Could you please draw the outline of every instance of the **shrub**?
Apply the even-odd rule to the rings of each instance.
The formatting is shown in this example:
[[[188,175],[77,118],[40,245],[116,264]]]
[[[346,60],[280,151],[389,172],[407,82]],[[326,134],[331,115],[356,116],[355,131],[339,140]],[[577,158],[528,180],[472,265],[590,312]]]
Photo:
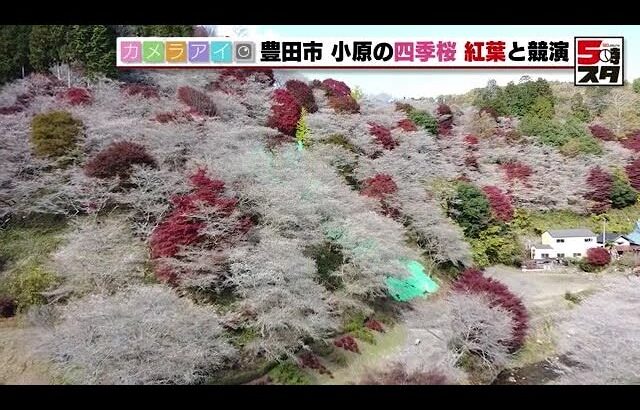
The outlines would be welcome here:
[[[392,177],[386,174],[377,174],[374,176],[366,179],[363,183],[363,187],[360,194],[381,200],[394,193],[397,192],[397,186],[393,180]]]
[[[299,119],[296,127],[295,138],[297,143],[299,147],[303,147],[308,146],[311,130],[307,123],[306,119],[307,113],[306,109],[303,107],[301,111],[300,119]]]
[[[8,318],[14,316],[17,308],[17,304],[15,299],[7,296],[0,296],[0,318]]]
[[[491,206],[492,213],[495,218],[503,222],[508,222],[513,218],[514,212],[512,204],[512,200],[509,195],[504,193],[496,186],[484,186],[483,190]]]
[[[274,92],[273,103],[271,109],[272,113],[268,121],[268,126],[275,128],[284,134],[293,136],[295,135],[296,127],[301,115],[301,108],[292,94],[286,90],[282,89],[279,89]]]
[[[321,374],[326,374],[332,377],[331,373],[320,361],[316,355],[309,351],[304,351],[300,356],[299,361],[301,368],[308,368],[316,370]]]
[[[629,182],[633,188],[640,191],[640,158],[636,159],[625,167],[625,169]]]
[[[165,124],[170,122],[175,123],[183,123],[192,121],[193,119],[190,114],[180,111],[176,111],[160,113],[156,114],[155,118],[154,118],[157,122]]]
[[[185,104],[190,107],[190,110],[200,115],[212,117],[216,115],[217,111],[215,106],[211,99],[204,93],[188,86],[183,86],[178,88],[178,99]]]
[[[514,322],[511,313],[501,305],[495,303],[490,294],[483,292],[455,291],[446,297],[448,311],[445,317],[449,327],[444,329],[446,346],[455,359],[455,364],[471,373],[475,379],[489,382],[494,379],[500,369],[508,363],[510,350],[509,344],[513,334],[513,326]]]
[[[417,131],[417,129],[416,125],[412,120],[408,119],[404,119],[399,121],[398,120],[397,127],[398,127],[407,132],[416,131]]]
[[[355,114],[360,112],[360,107],[357,101],[350,95],[344,96],[329,96],[328,99],[329,105],[333,108],[336,113],[344,113]]]
[[[14,299],[18,310],[23,310],[33,305],[43,304],[47,301],[43,293],[44,292],[51,289],[56,283],[57,279],[55,275],[34,262],[27,262],[11,272],[6,280],[6,293]]]
[[[452,115],[452,112],[450,107],[446,104],[439,104],[436,110],[437,115],[441,116],[446,115]]]
[[[63,99],[63,100],[71,105],[75,106],[80,105],[88,105],[92,103],[93,98],[89,91],[83,88],[72,87],[59,94],[59,98]]]
[[[636,152],[640,152],[640,131],[634,131],[636,132],[630,134],[626,136],[626,138],[621,141],[621,144],[626,148],[632,150]]]
[[[456,195],[448,201],[448,213],[463,229],[466,236],[475,237],[488,226],[491,216],[491,212],[490,205],[485,195],[481,190],[469,183],[463,182],[459,182],[456,189]]]
[[[491,307],[500,307],[511,314],[513,322],[512,327],[512,338],[507,342],[513,351],[517,350],[523,345],[528,327],[528,314],[525,307],[520,298],[515,295],[503,284],[495,279],[484,276],[482,272],[477,269],[470,268],[465,270],[453,285],[453,291],[458,292],[483,294],[487,296]]]
[[[74,384],[199,384],[235,355],[235,351],[225,340],[217,314],[211,306],[197,306],[187,298],[182,298],[166,286],[158,285],[133,286],[113,295],[93,295],[73,301],[63,308],[62,322],[42,337],[40,350],[48,355],[63,378]]]
[[[395,110],[404,112],[408,114],[415,109],[414,108],[412,105],[411,105],[407,103],[396,102],[395,105]]]
[[[156,161],[147,152],[145,147],[135,143],[123,141],[124,142],[115,142],[111,144],[88,161],[84,168],[87,175],[91,177],[102,178],[111,178],[117,176],[124,179],[128,178],[134,165],[147,165],[152,167],[156,167]]]
[[[241,83],[245,83],[249,77],[254,76],[255,81],[271,86],[275,83],[274,73],[271,69],[261,68],[246,69],[234,68],[223,68],[221,71],[217,79],[208,85],[207,85],[206,89],[211,91],[218,90],[225,92],[230,92],[231,88],[226,85],[229,81],[235,81]]]
[[[121,86],[121,89],[124,94],[128,96],[139,96],[145,98],[159,98],[158,88],[154,86],[146,84],[136,83],[132,83],[130,84],[125,84]]]
[[[510,161],[499,165],[501,168],[503,170],[508,181],[513,182],[511,181],[519,180],[524,182],[528,182],[529,178],[533,172],[531,168],[527,165],[521,163],[517,161]]]
[[[473,146],[477,145],[479,142],[479,141],[478,137],[472,134],[467,134],[464,138],[464,142],[468,145]]]
[[[44,157],[58,157],[68,153],[75,147],[78,138],[81,132],[82,123],[72,117],[70,113],[63,111],[55,111],[47,113],[39,114],[33,117],[31,124],[31,139],[36,155]]]
[[[344,97],[348,96],[351,97],[351,89],[343,82],[337,80],[331,79],[325,79],[322,83],[322,88],[325,92],[327,96],[340,97]]]
[[[381,323],[374,319],[370,318],[365,323],[365,327],[372,330],[383,333],[385,332],[383,327]]]
[[[638,192],[629,185],[628,181],[618,176],[614,176],[613,183],[611,189],[611,204],[613,208],[621,209],[632,205],[636,203],[638,198]]]
[[[594,247],[587,250],[586,260],[590,265],[598,267],[602,267],[608,265],[611,261],[611,256],[608,250],[604,248],[600,247]]]
[[[369,133],[375,137],[377,143],[383,147],[384,149],[391,150],[398,146],[398,142],[391,136],[391,131],[387,128],[379,124],[371,123]]]
[[[510,266],[520,266],[522,261],[522,252],[518,237],[499,226],[492,226],[480,232],[476,238],[470,239],[473,260],[477,266],[484,267],[497,264],[502,264]]]
[[[616,135],[612,131],[606,127],[602,125],[598,124],[589,125],[589,129],[592,135],[597,138],[604,141],[613,141],[617,139]]]
[[[297,80],[290,80],[285,83],[286,88],[296,100],[299,105],[304,108],[310,113],[315,113],[318,109],[312,89],[305,83],[301,81]]]
[[[408,117],[418,126],[426,130],[433,135],[437,135],[438,131],[438,122],[434,116],[425,111],[413,110],[408,113]]]
[[[221,231],[216,233],[215,242],[219,244],[229,240],[234,234],[247,232],[251,225],[249,218],[243,218],[229,222],[230,226],[226,226],[226,220],[234,211],[238,202],[236,198],[228,198],[220,196],[225,186],[224,182],[207,177],[205,169],[201,168],[189,178],[194,190],[190,193],[172,198],[173,209],[168,215],[153,231],[150,238],[151,257],[154,259],[175,257],[182,247],[200,242],[205,237],[202,231],[208,226],[205,222],[192,216],[203,206],[210,207],[210,215],[216,220],[209,223],[224,225],[216,228]],[[157,263],[155,272],[158,278],[172,284],[176,284],[179,280],[181,275],[169,266]]]
[[[357,353],[359,354],[360,352],[358,345],[356,341],[352,336],[347,335],[339,338],[334,341],[334,346],[339,347],[352,352]]]
[[[15,104],[10,106],[0,107],[0,115],[11,115],[24,111],[24,107]]]
[[[518,142],[522,140],[522,134],[516,129],[511,129],[507,131],[506,131],[504,135],[505,140],[510,143],[514,143]]]
[[[591,169],[587,178],[587,184],[590,189],[585,195],[586,198],[595,202],[596,204],[593,209],[594,212],[599,213],[605,212],[611,205],[610,199],[612,191],[613,176],[598,166]]]
[[[464,162],[465,166],[473,170],[477,170],[479,169],[479,165],[478,160],[476,156],[472,154],[469,154],[465,156]]]
[[[488,115],[493,118],[494,121],[497,121],[499,115],[496,109],[492,107],[487,106],[480,109],[480,114],[484,113]]]
[[[375,373],[370,373],[366,374],[359,384],[368,385],[442,385],[449,384],[446,376],[435,370],[423,371],[425,370],[416,370],[409,372],[401,363],[394,363],[390,369]]]
[[[290,361],[284,361],[275,366],[269,373],[269,378],[275,383],[283,385],[306,385],[311,384],[311,380],[309,376],[301,370],[300,366]]]
[[[438,122],[438,135],[447,136],[451,134],[453,123],[453,115],[451,110],[449,106],[445,104],[440,104],[437,108],[436,112],[439,117]]]

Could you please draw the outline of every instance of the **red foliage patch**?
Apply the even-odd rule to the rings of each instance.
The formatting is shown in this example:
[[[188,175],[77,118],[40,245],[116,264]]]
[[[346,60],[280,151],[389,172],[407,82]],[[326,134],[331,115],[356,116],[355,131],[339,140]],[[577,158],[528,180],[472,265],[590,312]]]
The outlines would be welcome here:
[[[417,131],[417,127],[413,121],[409,119],[405,119],[398,121],[397,126],[397,127],[402,129],[404,131],[409,132],[413,131]]]
[[[25,107],[15,104],[10,106],[0,107],[0,115],[10,115],[18,113],[23,111]]]
[[[597,267],[605,266],[611,262],[611,256],[608,250],[604,248],[596,247],[594,248],[588,248],[586,258],[588,263],[593,266],[599,266]]]
[[[351,96],[351,91],[349,87],[343,82],[337,80],[331,79],[325,79],[322,83],[322,88],[325,92],[327,96],[342,97]]]
[[[446,115],[452,115],[452,111],[449,105],[445,104],[439,104],[436,110],[437,115],[441,116]]]
[[[381,200],[394,193],[397,192],[397,186],[393,180],[392,177],[386,174],[376,174],[375,176],[366,179],[363,183],[363,188],[360,192],[362,195]]]
[[[491,206],[492,213],[495,218],[503,222],[508,222],[514,217],[514,210],[512,204],[512,199],[509,194],[503,193],[497,186],[486,186],[482,188]]]
[[[451,135],[453,124],[453,115],[451,109],[448,105],[444,104],[439,104],[436,111],[438,118],[438,135],[443,136],[447,136]]]
[[[16,314],[17,306],[16,302],[14,299],[7,296],[0,296],[0,318],[7,318],[12,317]]]
[[[74,106],[81,105],[88,105],[92,103],[93,99],[91,93],[87,90],[83,88],[75,87],[71,87],[65,91],[58,94],[58,97],[63,100],[69,104]]]
[[[88,161],[84,168],[86,174],[91,177],[102,178],[109,178],[117,176],[121,178],[128,178],[133,165],[148,165],[154,167],[157,165],[155,160],[148,154],[144,146],[130,142],[114,142]]]
[[[613,177],[606,171],[599,167],[594,167],[589,171],[589,175],[587,178],[587,184],[589,187],[590,191],[585,194],[585,198],[592,200],[596,203],[592,210],[594,213],[601,213],[607,211],[611,205],[611,191],[613,184]]]
[[[383,147],[384,149],[391,150],[400,144],[391,136],[391,131],[387,128],[379,124],[374,123],[370,123],[370,134],[374,136],[377,143]]]
[[[130,84],[125,84],[121,86],[121,90],[125,95],[130,96],[139,96],[145,98],[159,98],[159,93],[157,87],[151,85],[138,83],[132,83]]]
[[[372,319],[368,319],[365,323],[365,325],[367,328],[375,331],[384,333],[385,331],[381,323],[376,320],[371,318]]]
[[[285,85],[286,89],[291,93],[301,107],[303,107],[310,113],[315,113],[318,109],[312,89],[305,83],[301,81],[297,80],[288,80]]]
[[[305,351],[300,355],[299,359],[299,363],[301,367],[306,368],[317,370],[320,374],[324,374],[328,375],[333,379],[332,373],[319,361],[318,357],[309,351]]]
[[[160,113],[156,114],[154,119],[158,122],[165,124],[166,123],[184,123],[193,121],[193,117],[187,112],[181,111],[176,111]]]
[[[626,148],[632,150],[636,152],[640,152],[640,131],[636,131],[626,136],[628,137],[621,141],[621,144]]]
[[[271,108],[272,114],[268,121],[268,126],[277,129],[281,132],[286,135],[294,136],[301,113],[301,107],[291,93],[284,89],[279,89],[274,92],[273,103]]]
[[[360,353],[358,345],[356,341],[352,336],[348,335],[339,338],[334,341],[334,345],[336,346],[355,353]]]
[[[513,335],[511,341],[505,341],[510,347],[514,351],[522,347],[528,327],[528,314],[524,305],[520,299],[515,295],[502,283],[489,277],[485,277],[481,271],[476,269],[471,268],[464,271],[460,277],[453,285],[453,290],[459,292],[480,293],[484,294],[490,299],[490,307],[499,306],[507,311],[511,314],[513,321]]]
[[[333,108],[336,113],[346,113],[355,114],[360,112],[360,107],[357,101],[350,95],[344,96],[329,96],[328,101],[329,105]]]
[[[610,199],[612,190],[613,176],[598,166],[591,169],[587,178],[587,184],[590,190],[584,197],[597,203],[593,208],[592,211],[596,213],[600,213],[604,212],[610,208],[611,203]]]
[[[608,141],[612,141],[617,139],[615,134],[611,130],[604,126],[599,124],[593,124],[588,126],[593,136],[601,140]]]
[[[478,137],[472,134],[469,134],[464,137],[464,141],[467,145],[474,146],[478,144],[479,142],[479,141]]]
[[[511,182],[515,180],[520,180],[526,183],[533,172],[531,168],[527,165],[521,163],[517,161],[509,161],[511,162],[504,163],[500,165],[505,174],[507,179]]]
[[[199,115],[212,117],[216,115],[217,110],[214,104],[207,94],[188,86],[183,86],[178,89],[178,99],[185,104],[190,107],[191,111]]]
[[[625,167],[626,172],[631,186],[637,190],[640,190],[640,158],[635,160]]]
[[[221,218],[229,217],[239,202],[234,198],[229,198],[220,196],[224,190],[225,185],[223,181],[211,179],[204,169],[199,169],[190,179],[193,189],[192,193],[173,197],[171,201],[173,205],[173,209],[169,214],[153,231],[150,239],[151,255],[152,259],[171,257],[175,256],[182,246],[193,244],[202,240],[201,231],[204,227],[204,223],[193,219],[191,215],[198,209],[201,204],[207,205],[215,208]],[[234,231],[227,234],[222,240],[230,240],[234,235],[246,233],[250,228],[252,224],[249,218],[245,217],[239,221]],[[157,277],[174,285],[179,279],[176,274],[166,267],[159,265],[156,270]]]

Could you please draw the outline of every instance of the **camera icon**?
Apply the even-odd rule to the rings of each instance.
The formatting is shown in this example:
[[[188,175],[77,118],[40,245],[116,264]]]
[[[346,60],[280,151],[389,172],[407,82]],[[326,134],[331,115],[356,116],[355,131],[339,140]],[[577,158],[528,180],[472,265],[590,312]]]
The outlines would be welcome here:
[[[255,44],[252,42],[234,42],[234,57],[236,62],[245,63],[251,63],[255,62]]]

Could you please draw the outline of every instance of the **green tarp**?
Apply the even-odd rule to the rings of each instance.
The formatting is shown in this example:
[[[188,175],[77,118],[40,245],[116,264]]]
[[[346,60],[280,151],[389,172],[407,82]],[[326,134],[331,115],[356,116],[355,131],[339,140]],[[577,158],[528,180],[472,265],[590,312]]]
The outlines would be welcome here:
[[[410,260],[404,264],[410,274],[407,278],[403,279],[392,277],[387,278],[386,282],[390,294],[396,301],[406,302],[418,297],[424,296],[428,293],[434,293],[439,289],[439,285],[427,275],[423,266],[418,261]]]

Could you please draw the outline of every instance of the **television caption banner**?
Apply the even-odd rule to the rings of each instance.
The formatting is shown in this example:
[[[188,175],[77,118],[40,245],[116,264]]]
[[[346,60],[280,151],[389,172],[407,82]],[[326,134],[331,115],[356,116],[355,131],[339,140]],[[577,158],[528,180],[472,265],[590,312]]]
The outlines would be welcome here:
[[[370,69],[383,68],[434,69],[556,69],[575,70],[576,85],[623,85],[623,37],[580,37],[500,38],[443,38],[328,38],[324,37],[275,39],[259,38],[197,37],[120,37],[117,42],[117,66],[123,68],[211,68],[222,67],[255,68],[331,69],[336,68]]]

